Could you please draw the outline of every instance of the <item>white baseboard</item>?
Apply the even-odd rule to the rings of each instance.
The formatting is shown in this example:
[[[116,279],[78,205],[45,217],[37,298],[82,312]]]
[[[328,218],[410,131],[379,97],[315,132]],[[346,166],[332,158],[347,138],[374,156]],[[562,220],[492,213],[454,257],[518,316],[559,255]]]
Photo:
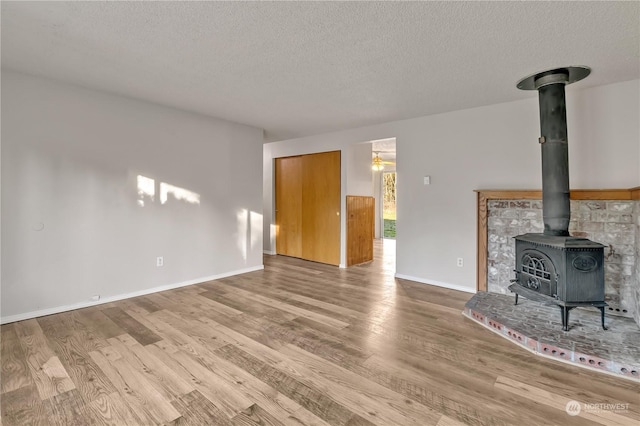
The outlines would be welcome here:
[[[395,273],[395,277],[398,278],[417,282],[436,286],[454,290],[461,291],[469,293],[476,293],[476,289],[464,286],[442,282],[435,280],[427,279],[400,274]]]
[[[277,253],[275,251],[267,250],[263,250],[263,253],[267,255],[276,255]]]
[[[106,297],[94,302],[82,302],[74,304],[55,307],[8,316],[0,318],[0,324],[4,324],[68,311],[107,303],[173,289],[228,277],[256,271],[265,269],[263,264],[258,266],[232,271],[221,274],[198,278],[186,281],[151,288],[129,293]]]

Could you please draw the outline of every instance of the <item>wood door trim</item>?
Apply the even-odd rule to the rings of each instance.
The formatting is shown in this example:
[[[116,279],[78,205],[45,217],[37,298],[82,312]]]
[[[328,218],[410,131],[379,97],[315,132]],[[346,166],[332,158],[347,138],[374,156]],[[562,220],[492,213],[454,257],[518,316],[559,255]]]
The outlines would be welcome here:
[[[488,210],[487,205],[489,200],[512,200],[525,199],[542,200],[542,190],[474,190],[477,194],[477,276],[476,291],[487,291],[487,275],[488,271],[487,266],[488,230]],[[640,200],[640,187],[626,189],[582,189],[569,191],[571,200]]]

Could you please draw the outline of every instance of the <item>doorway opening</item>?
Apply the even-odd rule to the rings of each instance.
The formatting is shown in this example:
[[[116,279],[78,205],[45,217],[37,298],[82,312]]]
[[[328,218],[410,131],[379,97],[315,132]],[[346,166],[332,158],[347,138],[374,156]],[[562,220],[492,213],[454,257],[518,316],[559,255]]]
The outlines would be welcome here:
[[[396,171],[383,173],[382,191],[383,211],[383,238],[391,238],[395,239],[396,235]]]
[[[396,157],[396,137],[371,141],[371,157],[372,183],[376,209],[375,226],[374,259],[383,262],[383,268],[391,273],[395,273],[396,257],[396,224],[397,216],[396,212],[397,190]]]
[[[371,141],[372,145],[372,166],[373,190],[376,201],[375,238],[386,239],[396,239],[396,192],[396,138],[389,138]]]

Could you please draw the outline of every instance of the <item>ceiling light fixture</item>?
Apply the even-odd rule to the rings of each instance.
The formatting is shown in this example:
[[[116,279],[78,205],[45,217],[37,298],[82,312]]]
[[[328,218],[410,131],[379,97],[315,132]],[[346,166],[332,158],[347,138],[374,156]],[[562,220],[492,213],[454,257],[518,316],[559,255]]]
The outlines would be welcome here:
[[[374,158],[373,159],[372,166],[372,170],[375,171],[382,171],[384,168],[382,160],[380,158],[378,153],[374,153],[376,154]]]

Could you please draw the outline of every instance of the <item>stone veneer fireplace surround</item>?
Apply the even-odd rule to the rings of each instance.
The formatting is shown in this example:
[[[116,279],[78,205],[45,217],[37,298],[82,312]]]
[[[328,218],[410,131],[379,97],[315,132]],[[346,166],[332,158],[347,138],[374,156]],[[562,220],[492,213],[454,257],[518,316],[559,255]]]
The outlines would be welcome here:
[[[609,314],[632,317],[640,327],[640,187],[630,189],[608,190],[571,190],[572,216],[571,232],[575,235],[588,237],[607,246],[605,250],[605,273],[607,300],[610,305]],[[508,281],[512,278],[515,264],[515,250],[511,253],[509,246],[514,247],[513,241],[504,241],[513,222],[511,238],[523,232],[540,232],[542,224],[541,205],[541,191],[531,190],[477,190],[478,205],[477,214],[478,221],[477,234],[477,290],[507,294]],[[496,244],[501,244],[503,251],[496,258]],[[500,235],[491,235],[495,228],[504,227]]]

